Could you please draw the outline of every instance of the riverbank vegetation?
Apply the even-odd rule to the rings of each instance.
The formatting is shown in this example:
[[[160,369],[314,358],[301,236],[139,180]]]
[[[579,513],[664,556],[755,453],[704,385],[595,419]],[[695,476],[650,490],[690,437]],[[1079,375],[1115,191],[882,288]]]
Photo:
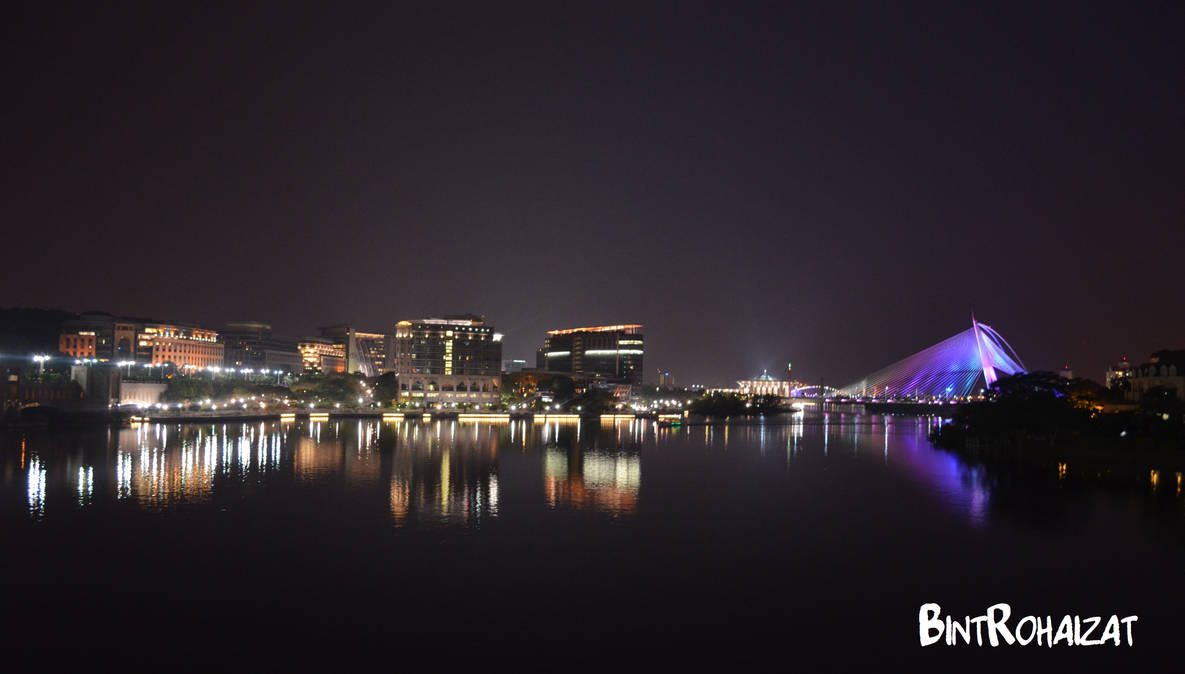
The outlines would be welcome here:
[[[1088,380],[1062,378],[1051,372],[1036,372],[1002,378],[993,385],[987,400],[960,405],[949,422],[935,431],[931,439],[939,446],[948,449],[1019,453],[1053,448],[1060,451],[1105,452],[1144,451],[1171,452],[1185,458],[1185,402],[1177,398],[1171,389],[1151,389],[1137,402],[1124,403],[1117,393]]]

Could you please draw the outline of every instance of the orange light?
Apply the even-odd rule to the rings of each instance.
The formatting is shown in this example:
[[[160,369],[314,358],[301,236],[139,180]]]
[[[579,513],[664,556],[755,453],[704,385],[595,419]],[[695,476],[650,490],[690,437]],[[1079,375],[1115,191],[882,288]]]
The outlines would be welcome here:
[[[623,324],[619,325],[585,327],[569,329],[553,330],[546,332],[550,335],[557,335],[570,334],[578,332],[607,332],[623,330],[639,329],[643,327],[641,324]]]

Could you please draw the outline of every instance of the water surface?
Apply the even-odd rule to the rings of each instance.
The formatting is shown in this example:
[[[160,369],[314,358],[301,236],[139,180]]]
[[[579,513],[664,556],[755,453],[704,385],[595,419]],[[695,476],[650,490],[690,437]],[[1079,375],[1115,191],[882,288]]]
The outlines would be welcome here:
[[[1136,649],[1110,649],[1103,662],[1166,656],[1181,643],[1185,539],[1180,475],[1136,476],[1112,487],[1076,477],[1072,467],[986,469],[931,447],[926,437],[934,419],[831,414],[790,422],[659,428],[651,422],[482,424],[356,421],[200,425],[156,424],[121,430],[9,431],[0,436],[0,508],[5,646],[28,655],[68,647],[110,656],[128,649],[187,657],[225,652],[230,665],[321,649],[345,653],[432,654],[500,660],[559,652],[578,664],[604,657],[608,663],[672,662],[701,655],[728,658],[820,648],[836,663],[881,663],[886,656],[980,662],[986,649],[919,649],[916,614],[921,603],[937,602],[954,615],[980,615],[989,604],[1008,601],[1018,614],[1139,615]],[[1023,664],[1049,666],[1048,655],[1029,649],[1008,654]]]

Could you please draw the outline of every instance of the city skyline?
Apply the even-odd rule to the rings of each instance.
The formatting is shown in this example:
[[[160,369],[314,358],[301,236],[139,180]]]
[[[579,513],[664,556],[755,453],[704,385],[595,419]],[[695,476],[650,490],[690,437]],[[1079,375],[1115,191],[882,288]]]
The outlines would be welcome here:
[[[257,319],[296,337],[333,322],[384,330],[393,317],[480,310],[505,332],[506,357],[531,360],[540,336],[556,326],[635,322],[647,325],[649,359],[685,382],[724,382],[794,363],[802,380],[846,383],[956,331],[972,312],[1003,331],[1031,369],[1072,369],[1096,380],[1112,362],[1182,345],[1185,317],[1173,310],[1179,290],[1175,257],[1185,241],[1184,168],[1185,49],[1177,36],[1183,8],[1149,3],[1118,8],[1080,3],[1063,7],[689,6],[674,14],[654,6],[511,8],[474,7],[460,14],[372,5],[332,16],[304,7],[111,9],[24,6],[7,18],[11,107],[5,202],[10,205],[8,276],[0,305],[107,311],[216,325]]]

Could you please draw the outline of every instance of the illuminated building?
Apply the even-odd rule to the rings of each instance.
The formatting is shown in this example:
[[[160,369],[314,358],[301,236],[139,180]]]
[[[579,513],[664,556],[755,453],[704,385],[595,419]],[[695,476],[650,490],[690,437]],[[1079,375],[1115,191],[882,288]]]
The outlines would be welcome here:
[[[189,325],[166,323],[149,319],[121,318],[106,313],[92,312],[64,322],[59,337],[60,350],[77,358],[92,358],[106,362],[128,362],[160,364],[169,363],[181,367],[203,368],[210,366],[220,367],[223,363],[224,349],[217,332]]]
[[[110,314],[99,312],[89,312],[64,322],[61,328],[59,339],[59,350],[76,358],[93,358],[103,361],[113,361],[134,360],[137,326],[137,320],[118,318]]]
[[[389,364],[384,371],[395,373],[399,379],[400,400],[418,404],[441,403],[498,404],[501,400],[501,377],[502,335],[486,324],[482,316],[467,315],[399,321],[388,339]]]
[[[1122,385],[1126,385],[1128,382],[1127,378],[1131,375],[1133,368],[1132,364],[1124,356],[1120,362],[1108,368],[1105,374],[1105,384],[1107,388],[1113,388]]]
[[[301,355],[303,373],[344,373],[346,368],[345,347],[326,338],[316,337],[310,337],[302,340],[297,344]]]
[[[560,372],[599,377],[614,381],[635,384],[641,383],[644,351],[644,340],[639,323],[616,325],[587,327],[549,331],[543,345],[537,352],[537,369],[553,372]]]
[[[796,382],[788,380],[781,380],[770,375],[767,371],[763,371],[762,375],[750,380],[742,380],[737,382],[737,393],[746,396],[753,396],[772,395],[784,398],[794,397],[794,391],[804,385],[800,382]]]
[[[669,371],[664,371],[660,369],[657,372],[657,384],[659,388],[670,388],[674,387],[674,378]]]
[[[360,373],[368,377],[376,376],[385,370],[386,358],[386,335],[379,333],[360,332],[348,325],[342,324],[320,328],[321,336],[342,348],[345,359],[345,372],[350,373]]]
[[[96,358],[96,347],[97,337],[95,331],[85,330],[80,330],[73,333],[62,333],[59,337],[59,351],[75,358]]]
[[[183,325],[159,323],[146,323],[139,326],[136,338],[136,361],[142,363],[162,364],[169,363],[181,368],[188,367],[199,369],[210,367],[222,367],[224,360],[224,344],[220,342],[216,331]]]
[[[1002,375],[1025,373],[1025,368],[1018,355],[996,331],[972,318],[972,327],[863,378],[841,389],[841,393],[854,397],[883,398],[948,398],[975,395],[995,382]]]
[[[222,337],[225,348],[224,363],[226,367],[260,370],[266,369],[291,373],[300,373],[303,369],[302,355],[295,342],[273,338],[270,324],[255,322],[227,323],[222,333]]]

